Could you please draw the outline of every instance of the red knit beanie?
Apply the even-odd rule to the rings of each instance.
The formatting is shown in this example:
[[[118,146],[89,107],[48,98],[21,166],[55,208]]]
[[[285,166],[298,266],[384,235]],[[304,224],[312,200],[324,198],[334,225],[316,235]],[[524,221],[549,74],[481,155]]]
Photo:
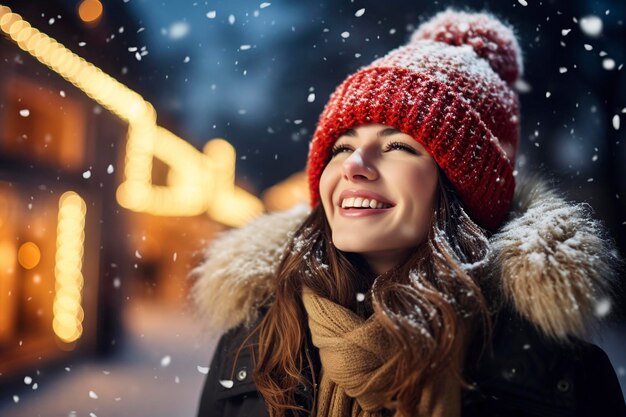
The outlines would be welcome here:
[[[380,124],[392,126],[411,136],[427,149],[450,181],[471,217],[483,227],[493,230],[500,225],[509,210],[515,186],[513,171],[519,136],[519,110],[518,97],[512,86],[522,72],[521,52],[513,31],[491,15],[483,13],[468,13],[448,10],[438,14],[418,28],[407,45],[398,48],[348,77],[334,92],[321,115],[310,146],[307,169],[312,208],[319,203],[319,183],[321,174],[330,159],[333,143],[348,129],[367,124]]]

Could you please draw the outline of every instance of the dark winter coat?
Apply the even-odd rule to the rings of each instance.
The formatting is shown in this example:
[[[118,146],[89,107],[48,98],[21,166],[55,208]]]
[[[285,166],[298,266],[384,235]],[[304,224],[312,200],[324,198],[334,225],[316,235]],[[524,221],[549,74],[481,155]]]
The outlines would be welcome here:
[[[596,345],[583,341],[588,327],[596,317],[593,313],[597,302],[605,297],[604,292],[610,285],[611,261],[608,248],[597,224],[591,219],[585,206],[566,202],[541,183],[533,182],[517,188],[512,216],[490,239],[492,250],[489,261],[490,279],[506,302],[495,320],[492,341],[493,351],[481,351],[481,338],[476,334],[466,354],[464,373],[467,381],[475,383],[476,390],[464,390],[462,400],[462,417],[531,416],[535,417],[612,416],[626,417],[626,408],[617,377],[606,354]],[[269,416],[266,407],[252,380],[253,363],[250,350],[244,349],[235,362],[234,355],[244,338],[264,314],[271,297],[271,281],[291,231],[302,221],[307,211],[295,209],[288,212],[266,215],[241,229],[230,231],[214,241],[206,251],[206,261],[192,272],[196,279],[193,295],[201,308],[209,331],[223,333],[212,360],[199,407],[198,417],[254,417]],[[297,396],[299,404],[310,410],[313,402],[308,392],[301,391]],[[316,349],[310,344],[309,349],[318,372],[321,367]]]

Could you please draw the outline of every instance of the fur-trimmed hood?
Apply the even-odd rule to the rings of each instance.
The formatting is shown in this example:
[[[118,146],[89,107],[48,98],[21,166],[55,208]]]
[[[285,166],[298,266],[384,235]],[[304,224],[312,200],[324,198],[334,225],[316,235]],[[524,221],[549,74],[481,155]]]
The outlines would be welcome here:
[[[613,269],[616,255],[600,224],[591,217],[590,208],[585,204],[567,202],[543,181],[533,179],[518,183],[509,219],[490,237],[491,248],[488,263],[492,282],[514,310],[551,338],[567,340],[568,336],[583,337],[606,312],[611,304]],[[263,215],[240,229],[229,230],[211,242],[204,250],[204,261],[190,272],[190,277],[195,280],[191,295],[208,329],[219,334],[242,323],[252,323],[257,317],[258,308],[272,297],[272,281],[284,250],[291,234],[309,212],[309,207],[302,205],[287,211]]]

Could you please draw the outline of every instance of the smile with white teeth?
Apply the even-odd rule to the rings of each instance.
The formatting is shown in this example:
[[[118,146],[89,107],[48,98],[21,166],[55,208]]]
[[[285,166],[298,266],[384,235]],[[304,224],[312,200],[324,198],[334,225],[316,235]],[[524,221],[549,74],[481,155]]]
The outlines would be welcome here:
[[[343,208],[370,208],[374,209],[388,208],[392,206],[386,203],[378,202],[377,200],[358,197],[353,197],[349,198],[344,198],[340,206]]]

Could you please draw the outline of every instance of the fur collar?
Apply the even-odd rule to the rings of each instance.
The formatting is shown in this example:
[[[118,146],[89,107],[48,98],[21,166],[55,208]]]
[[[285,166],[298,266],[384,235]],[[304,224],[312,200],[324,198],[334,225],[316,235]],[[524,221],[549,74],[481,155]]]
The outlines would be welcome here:
[[[532,323],[548,337],[565,341],[571,336],[583,338],[606,312],[606,307],[610,306],[611,282],[615,254],[599,223],[591,218],[589,206],[583,204],[567,202],[544,182],[537,179],[527,179],[522,183],[518,180],[512,211],[508,219],[490,239],[491,251],[488,262],[491,273],[488,278],[517,313]],[[309,210],[305,204],[284,212],[265,214],[240,229],[229,230],[211,242],[204,250],[204,261],[190,272],[190,276],[194,281],[191,296],[209,330],[222,333],[242,323],[250,324],[257,319],[258,308],[272,296],[271,281],[291,232],[299,225]]]

